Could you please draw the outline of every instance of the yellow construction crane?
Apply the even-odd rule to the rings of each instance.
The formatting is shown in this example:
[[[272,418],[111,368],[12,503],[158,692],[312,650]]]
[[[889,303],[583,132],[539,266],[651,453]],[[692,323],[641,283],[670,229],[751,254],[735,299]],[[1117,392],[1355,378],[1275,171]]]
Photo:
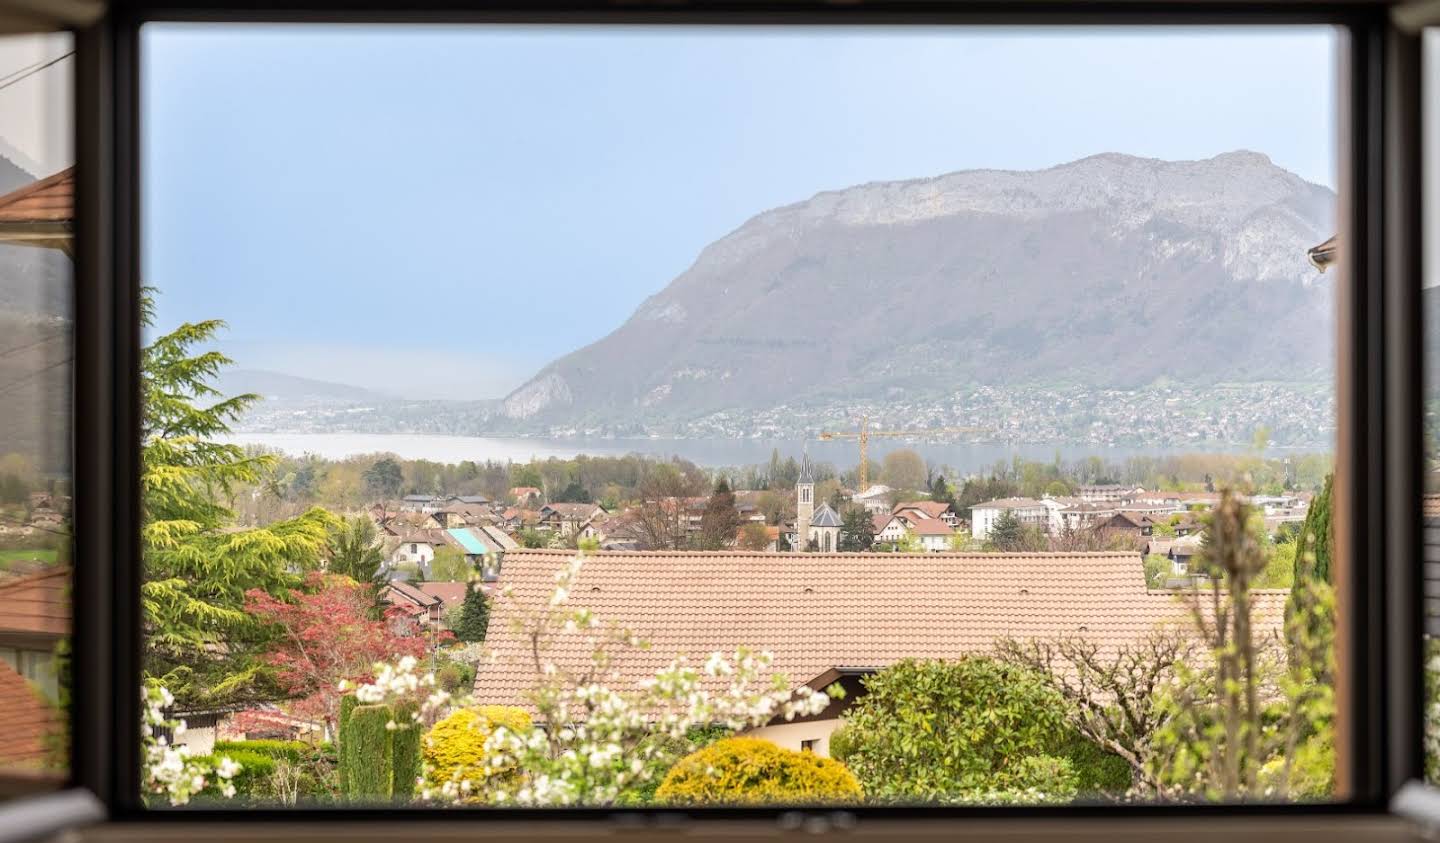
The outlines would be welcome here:
[[[951,427],[913,430],[869,430],[868,417],[862,417],[858,431],[823,431],[818,434],[819,440],[857,439],[859,443],[860,462],[857,492],[863,493],[869,488],[868,469],[868,443],[870,437],[904,438],[933,436],[939,434],[980,432],[983,428],[971,427]]]

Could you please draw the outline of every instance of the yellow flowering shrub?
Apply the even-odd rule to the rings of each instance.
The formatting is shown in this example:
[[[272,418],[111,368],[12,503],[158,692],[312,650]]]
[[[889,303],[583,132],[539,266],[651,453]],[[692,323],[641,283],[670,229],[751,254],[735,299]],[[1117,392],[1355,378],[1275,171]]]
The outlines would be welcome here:
[[[458,709],[434,725],[424,737],[422,744],[426,789],[464,799],[480,797],[487,779],[510,771],[486,769],[484,743],[496,728],[502,727],[521,735],[530,732],[533,726],[531,716],[524,710],[516,707],[487,705]]]
[[[673,804],[815,804],[859,801],[864,796],[859,782],[842,763],[813,753],[788,750],[762,739],[738,737],[718,741],[683,758],[668,772],[656,793],[657,802]]]

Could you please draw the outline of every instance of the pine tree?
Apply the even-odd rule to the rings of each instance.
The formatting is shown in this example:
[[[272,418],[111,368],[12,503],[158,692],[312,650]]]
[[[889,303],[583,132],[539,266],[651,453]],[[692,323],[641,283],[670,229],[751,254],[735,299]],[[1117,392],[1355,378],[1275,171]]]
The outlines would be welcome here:
[[[1007,509],[997,518],[990,531],[988,541],[993,548],[1000,551],[1017,551],[1022,550],[1025,542],[1024,526],[1012,510]]]
[[[850,506],[843,511],[841,536],[838,549],[843,552],[862,552],[869,551],[874,543],[875,535],[874,522],[869,512],[860,506]]]
[[[380,585],[385,581],[381,569],[385,559],[376,540],[377,532],[373,522],[365,516],[358,516],[340,524],[332,533],[330,544],[330,560],[328,568],[331,573],[344,575],[359,583]]]
[[[479,584],[472,584],[462,604],[460,615],[453,631],[458,639],[465,642],[484,642],[488,628],[490,609],[489,602]]]
[[[211,385],[221,368],[232,362],[217,351],[198,351],[196,347],[211,342],[224,323],[213,320],[184,324],[142,349],[143,426],[142,431],[143,579],[141,597],[146,635],[145,669],[148,676],[159,677],[176,694],[181,706],[216,705],[276,696],[265,667],[254,656],[261,628],[244,610],[245,593],[253,588],[277,596],[300,584],[299,573],[320,567],[336,519],[321,508],[256,529],[236,529],[234,515],[222,501],[235,487],[259,485],[274,466],[274,457],[215,441],[257,399],[256,395],[223,396]],[[153,301],[147,296],[143,303],[144,324],[153,324]]]

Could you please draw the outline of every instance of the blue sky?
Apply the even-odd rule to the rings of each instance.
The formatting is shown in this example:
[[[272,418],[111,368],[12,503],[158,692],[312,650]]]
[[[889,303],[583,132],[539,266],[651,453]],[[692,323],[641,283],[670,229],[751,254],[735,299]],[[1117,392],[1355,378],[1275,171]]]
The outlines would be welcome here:
[[[925,177],[968,168],[1035,169],[1109,151],[1171,159],[1202,158],[1241,148],[1256,150],[1312,181],[1334,186],[1334,37],[1328,29],[1169,30],[691,29],[322,27],[152,24],[144,30],[145,277],[161,290],[160,325],[220,316],[231,323],[225,346],[240,365],[369,386],[408,397],[499,398],[549,360],[606,334],[692,262],[702,248],[766,209],[865,181]]]

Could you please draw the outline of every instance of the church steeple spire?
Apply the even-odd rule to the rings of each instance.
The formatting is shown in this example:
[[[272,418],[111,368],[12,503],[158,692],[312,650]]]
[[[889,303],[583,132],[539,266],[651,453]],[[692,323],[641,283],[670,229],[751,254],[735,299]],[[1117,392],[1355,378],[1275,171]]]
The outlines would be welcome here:
[[[815,508],[814,493],[814,470],[808,455],[808,445],[803,456],[796,486],[797,502],[796,541],[793,550],[804,551],[812,537],[811,524]]]

